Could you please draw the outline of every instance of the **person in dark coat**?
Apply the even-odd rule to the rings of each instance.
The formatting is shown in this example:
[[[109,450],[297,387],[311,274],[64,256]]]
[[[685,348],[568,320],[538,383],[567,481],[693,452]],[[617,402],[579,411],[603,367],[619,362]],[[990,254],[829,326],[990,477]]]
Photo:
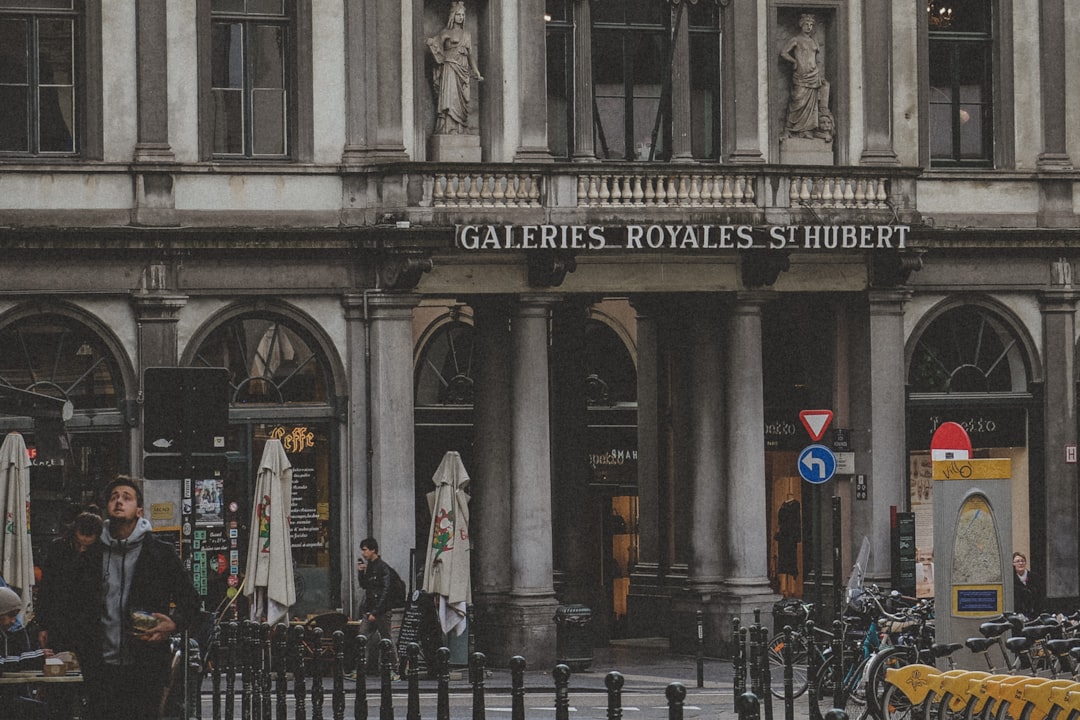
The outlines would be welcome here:
[[[35,606],[39,645],[57,652],[75,650],[73,643],[79,626],[94,619],[87,615],[87,604],[76,590],[88,582],[87,574],[97,570],[85,551],[97,544],[103,529],[103,521],[99,515],[89,512],[83,512],[76,516],[68,532],[51,543],[42,564],[42,574]]]
[[[802,538],[801,511],[801,504],[794,498],[793,494],[788,493],[787,498],[778,511],[778,520],[777,531],[774,538],[778,545],[777,570],[781,583],[781,594],[785,597],[791,597],[795,595],[796,580],[798,576],[798,548]]]
[[[379,545],[375,538],[370,537],[360,541],[361,558],[358,562],[358,580],[360,587],[366,592],[361,608],[361,623],[357,631],[368,638],[367,659],[369,669],[377,668],[379,657],[379,642],[381,638],[392,639],[391,624],[393,601],[391,596],[392,578],[389,565],[379,555]],[[396,649],[392,652],[391,667],[397,667]]]
[[[24,671],[40,671],[44,665],[45,653],[39,648],[35,647],[29,632],[19,621],[19,616],[23,609],[22,597],[9,588],[0,586],[0,677],[9,672]],[[24,684],[0,686],[0,718],[17,717],[17,696],[26,694],[29,690]]]
[[[173,634],[189,628],[200,613],[200,599],[174,547],[154,537],[149,521],[143,517],[143,494],[137,480],[119,476],[106,490],[108,521],[99,542],[85,552],[92,567],[76,590],[87,606],[88,620],[72,638],[83,672],[91,720],[156,720],[169,677],[173,655],[169,641]]]
[[[1037,576],[1028,568],[1026,556],[1020,552],[1014,552],[1012,562],[1014,568],[1013,589],[1015,611],[1031,618],[1037,617],[1042,611],[1043,598],[1042,589]]]

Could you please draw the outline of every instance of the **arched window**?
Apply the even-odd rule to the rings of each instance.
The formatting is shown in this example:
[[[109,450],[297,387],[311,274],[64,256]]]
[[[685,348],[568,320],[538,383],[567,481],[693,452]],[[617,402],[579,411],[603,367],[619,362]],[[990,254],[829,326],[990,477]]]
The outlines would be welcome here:
[[[117,410],[123,397],[123,390],[115,360],[100,337],[90,329],[74,320],[57,314],[40,314],[26,317],[0,329],[0,383],[13,387],[71,401],[76,410]]]
[[[418,407],[451,405],[456,406],[473,405],[475,394],[473,376],[475,369],[474,344],[474,327],[456,319],[438,329],[423,348],[417,370],[415,400]]]
[[[929,326],[917,341],[909,370],[908,381],[911,393],[1028,393],[1028,373],[1020,340],[1007,324],[985,308],[969,305],[947,311]]]
[[[315,344],[300,327],[276,316],[252,314],[234,318],[212,332],[196,353],[194,366],[228,367],[234,393],[232,403],[237,404],[327,403],[328,399],[326,372],[313,349]]]
[[[606,406],[636,402],[636,368],[624,342],[610,326],[597,320],[589,320],[586,325],[585,331],[586,341],[586,392],[590,406]]]

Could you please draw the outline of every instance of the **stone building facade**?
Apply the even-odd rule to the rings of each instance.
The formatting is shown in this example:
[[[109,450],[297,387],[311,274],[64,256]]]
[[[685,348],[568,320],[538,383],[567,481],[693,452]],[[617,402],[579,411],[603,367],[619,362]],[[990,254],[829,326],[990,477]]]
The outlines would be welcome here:
[[[31,492],[37,541],[59,532],[63,506],[90,500],[115,472],[146,475],[158,500],[156,525],[186,548],[211,606],[243,575],[231,553],[246,537],[255,462],[267,437],[285,437],[301,479],[293,492],[301,612],[359,606],[353,567],[361,538],[374,534],[399,570],[425,557],[431,474],[446,450],[460,451],[470,474],[475,643],[497,663],[519,652],[538,664],[554,659],[559,604],[589,605],[597,637],[664,635],[680,648],[703,609],[710,650],[722,650],[732,619],[771,607],[781,589],[776,512],[789,499],[802,505],[793,593],[828,600],[835,536],[846,568],[864,536],[872,547],[868,579],[890,583],[892,511],[915,512],[920,567],[931,568],[929,436],[946,419],[964,423],[980,456],[1012,458],[1011,538],[1045,580],[1049,602],[1071,608],[1080,596],[1076,470],[1077,171],[1080,46],[1064,29],[1080,23],[1080,8],[1063,0],[537,0],[468,2],[460,14],[444,0],[196,0],[191,3],[0,0],[0,384],[72,401],[66,447],[55,447],[56,426],[18,413],[0,418],[5,429],[23,431],[37,451]],[[162,471],[146,433],[145,368],[228,367],[227,429],[221,453]],[[800,409],[831,409],[839,436],[822,440],[849,454],[833,479],[816,486],[799,479]],[[221,507],[188,508],[184,477],[221,489]],[[456,133],[434,133],[449,92],[469,98]],[[467,45],[477,67],[450,86],[435,73]]]

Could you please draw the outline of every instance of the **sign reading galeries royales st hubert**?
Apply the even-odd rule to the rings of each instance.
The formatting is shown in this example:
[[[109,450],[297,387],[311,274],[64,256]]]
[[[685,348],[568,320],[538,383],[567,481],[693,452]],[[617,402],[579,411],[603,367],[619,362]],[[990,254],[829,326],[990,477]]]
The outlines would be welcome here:
[[[777,225],[771,226],[695,224],[634,224],[617,226],[540,224],[536,225],[463,225],[455,226],[455,246],[464,251],[558,250],[598,252],[607,251],[687,251],[760,250],[819,251],[906,250],[910,227],[906,225]]]

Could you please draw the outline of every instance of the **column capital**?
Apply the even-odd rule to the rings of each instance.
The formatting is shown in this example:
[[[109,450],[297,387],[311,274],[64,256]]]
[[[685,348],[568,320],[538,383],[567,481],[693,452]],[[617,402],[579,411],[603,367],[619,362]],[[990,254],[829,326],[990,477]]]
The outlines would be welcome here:
[[[519,308],[530,307],[549,309],[559,302],[563,296],[559,294],[551,293],[522,293],[516,296]]]
[[[913,294],[910,290],[886,289],[888,290],[868,290],[867,297],[869,302],[871,315],[902,315],[904,311],[903,306]]]
[[[345,309],[347,319],[355,320],[364,318],[365,312],[369,318],[392,319],[396,316],[400,317],[411,316],[412,310],[420,303],[421,295],[413,293],[390,293],[382,291],[368,291],[370,292],[348,293],[342,297],[342,304]]]
[[[750,291],[740,291],[734,294],[735,302],[733,307],[733,311],[738,314],[760,314],[764,307],[777,299],[778,294],[771,291],[762,291],[752,290]]]
[[[1075,313],[1077,309],[1077,302],[1080,298],[1080,291],[1070,287],[1044,291],[1039,293],[1040,311],[1045,314],[1054,313]]]
[[[176,322],[178,313],[186,306],[189,296],[183,294],[161,293],[155,292],[137,291],[130,296],[136,312],[136,319],[141,322]]]

